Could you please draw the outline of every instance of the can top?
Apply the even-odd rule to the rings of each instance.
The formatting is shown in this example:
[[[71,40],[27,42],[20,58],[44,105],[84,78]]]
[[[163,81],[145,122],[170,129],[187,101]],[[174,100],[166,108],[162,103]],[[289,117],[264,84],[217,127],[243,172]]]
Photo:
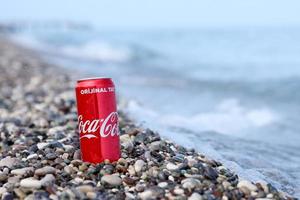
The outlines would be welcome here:
[[[77,80],[77,84],[80,84],[77,86],[81,85],[79,86],[87,86],[96,85],[94,84],[98,85],[101,84],[99,85],[106,84],[104,85],[108,84],[112,84],[113,86],[113,82],[111,78],[105,77],[93,77],[89,78],[85,78]]]
[[[89,78],[85,78],[77,80],[78,84],[80,82],[92,80],[111,80],[111,78],[105,77],[91,77]]]

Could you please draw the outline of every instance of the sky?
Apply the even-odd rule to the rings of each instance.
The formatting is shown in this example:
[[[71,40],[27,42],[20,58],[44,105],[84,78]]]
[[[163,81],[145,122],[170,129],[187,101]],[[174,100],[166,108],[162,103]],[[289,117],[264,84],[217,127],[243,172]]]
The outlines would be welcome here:
[[[99,27],[110,27],[117,28],[122,27],[153,28],[178,28],[212,26],[261,26],[268,25],[272,26],[283,25],[300,25],[300,0],[208,0],[204,1],[200,0],[109,0],[105,1],[97,0],[29,0],[1,0],[0,13],[0,21],[31,20],[39,21],[50,20],[67,20],[83,22],[87,22]]]

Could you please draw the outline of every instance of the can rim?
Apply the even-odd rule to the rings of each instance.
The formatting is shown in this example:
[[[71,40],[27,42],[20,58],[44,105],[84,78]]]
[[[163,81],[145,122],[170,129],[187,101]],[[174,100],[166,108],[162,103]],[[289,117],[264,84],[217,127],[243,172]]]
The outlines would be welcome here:
[[[106,77],[88,77],[90,78],[86,78],[78,79],[77,82],[80,82],[90,80],[99,80],[110,79],[112,78]]]

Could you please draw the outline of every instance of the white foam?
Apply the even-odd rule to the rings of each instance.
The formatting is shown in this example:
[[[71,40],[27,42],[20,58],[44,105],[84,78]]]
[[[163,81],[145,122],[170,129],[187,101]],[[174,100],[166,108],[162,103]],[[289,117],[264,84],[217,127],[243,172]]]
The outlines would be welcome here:
[[[66,46],[61,49],[61,50],[64,55],[83,59],[96,61],[107,62],[125,62],[131,59],[132,56],[130,51],[128,48],[120,47],[114,47],[111,45],[107,43],[98,41],[93,41],[95,42],[89,42],[84,44],[80,46],[76,45],[77,46]]]
[[[189,116],[175,115],[171,115],[162,113],[158,113],[153,110],[151,110],[141,107],[137,102],[131,101],[128,105],[128,109],[130,113],[134,113],[135,116],[145,117],[151,121],[158,123],[163,126],[188,128],[186,129],[201,131],[206,131],[210,130],[225,134],[231,134],[238,135],[253,129],[254,128],[259,128],[264,126],[268,126],[278,120],[278,114],[272,110],[266,107],[251,109],[242,106],[237,99],[225,99],[218,104],[212,111],[208,112],[199,113],[195,115]]]

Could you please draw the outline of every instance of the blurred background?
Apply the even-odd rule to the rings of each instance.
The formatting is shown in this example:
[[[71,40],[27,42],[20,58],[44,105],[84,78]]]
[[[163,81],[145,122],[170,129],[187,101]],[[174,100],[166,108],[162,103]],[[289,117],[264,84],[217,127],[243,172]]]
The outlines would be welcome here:
[[[115,80],[122,104],[122,108],[138,123],[158,131],[161,135],[185,146],[192,148],[222,162],[228,167],[237,172],[240,177],[256,181],[267,181],[282,190],[296,196],[300,196],[300,78],[300,2],[296,0],[277,1],[273,0],[263,0],[241,1],[237,0],[183,1],[165,0],[91,1],[61,1],[57,0],[47,1],[30,0],[24,1],[11,0],[1,2],[0,11],[0,31],[19,43],[34,49],[48,61],[68,68],[79,77],[94,76],[109,76]]]

